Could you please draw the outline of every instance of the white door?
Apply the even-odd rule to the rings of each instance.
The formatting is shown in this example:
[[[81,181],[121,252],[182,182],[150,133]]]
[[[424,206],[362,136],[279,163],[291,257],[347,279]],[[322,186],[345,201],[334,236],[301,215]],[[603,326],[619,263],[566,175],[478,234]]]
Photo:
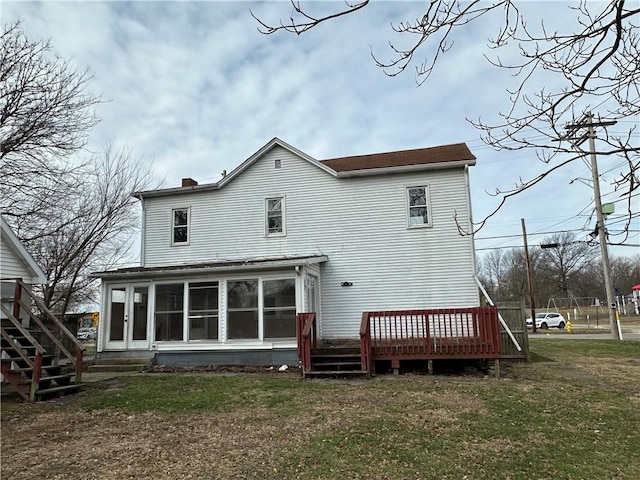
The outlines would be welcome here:
[[[108,287],[108,307],[106,327],[105,331],[106,337],[105,350],[137,350],[141,349],[148,350],[149,346],[149,340],[148,329],[150,312],[148,307],[149,295],[149,286],[145,284],[131,284],[127,285],[113,285]]]

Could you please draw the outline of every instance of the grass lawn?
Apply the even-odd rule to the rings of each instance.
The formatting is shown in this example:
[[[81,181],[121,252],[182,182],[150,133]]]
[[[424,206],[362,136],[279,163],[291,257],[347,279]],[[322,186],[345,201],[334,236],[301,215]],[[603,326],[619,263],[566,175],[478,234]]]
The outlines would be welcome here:
[[[369,380],[304,381],[293,373],[225,375],[207,373],[173,374],[147,374],[123,377],[90,385],[78,396],[41,404],[2,402],[2,479],[359,479],[640,479],[640,342],[615,342],[608,340],[530,339],[534,362],[508,366],[503,379],[486,378],[480,374],[379,376]]]

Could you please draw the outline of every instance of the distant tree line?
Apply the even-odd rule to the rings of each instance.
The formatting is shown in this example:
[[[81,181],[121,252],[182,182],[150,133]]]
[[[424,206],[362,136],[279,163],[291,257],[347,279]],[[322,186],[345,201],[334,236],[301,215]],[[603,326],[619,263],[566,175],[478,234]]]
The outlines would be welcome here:
[[[571,233],[559,233],[544,239],[540,245],[555,245],[550,248],[529,247],[529,256],[534,286],[534,299],[537,307],[546,307],[551,298],[560,302],[558,306],[568,307],[572,299],[598,299],[606,303],[604,279],[598,245],[579,240]],[[494,303],[515,302],[524,302],[529,307],[529,291],[524,248],[493,250],[478,261],[479,277]],[[612,280],[614,287],[619,289],[621,295],[629,295],[632,286],[640,282],[640,254],[629,257],[611,257]]]

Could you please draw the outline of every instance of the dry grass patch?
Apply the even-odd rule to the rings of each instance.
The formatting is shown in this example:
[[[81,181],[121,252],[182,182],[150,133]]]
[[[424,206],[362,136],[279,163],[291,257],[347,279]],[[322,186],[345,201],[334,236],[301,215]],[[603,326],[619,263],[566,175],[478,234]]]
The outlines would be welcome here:
[[[365,381],[304,381],[293,375],[155,374],[129,377],[87,388],[81,395],[57,402],[32,405],[2,403],[2,479],[313,479],[493,479],[528,480],[532,478],[640,478],[640,437],[635,426],[640,424],[640,380],[634,346],[587,341],[559,344],[557,340],[532,341],[533,349],[551,361],[505,366],[506,379],[498,380],[475,376],[381,376]]]

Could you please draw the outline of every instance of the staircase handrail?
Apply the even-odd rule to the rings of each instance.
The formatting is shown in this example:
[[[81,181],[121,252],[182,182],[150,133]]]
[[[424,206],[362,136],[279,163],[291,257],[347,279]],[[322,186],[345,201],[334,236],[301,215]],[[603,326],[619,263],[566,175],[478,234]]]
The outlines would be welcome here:
[[[21,359],[32,369],[31,380],[29,391],[29,400],[33,401],[40,382],[42,372],[43,358],[45,351],[44,347],[30,334],[15,317],[4,305],[0,305],[2,311],[11,323],[29,342],[35,348],[34,357],[35,361],[31,361],[28,355],[25,354],[24,346],[15,341],[5,330],[3,326],[1,330],[2,337],[12,346],[14,351],[17,352]]]
[[[45,350],[30,332],[22,326],[22,325],[4,305],[1,305],[1,309],[6,317],[5,320],[9,320],[15,328],[17,328],[21,333],[39,353],[44,354]],[[11,344],[25,361],[32,366],[29,358],[24,355],[20,345],[16,342],[2,329],[2,334],[7,341],[11,343]]]
[[[372,365],[371,342],[369,312],[363,312],[360,327],[360,340],[361,362],[361,368],[371,376]]]
[[[30,291],[21,279],[16,279],[16,284],[15,305],[23,308],[30,318],[38,324],[44,333],[59,349],[69,360],[75,364],[75,383],[81,383],[82,359],[85,348],[54,314],[45,306],[43,302]],[[30,306],[24,303],[22,299],[21,292],[26,292],[27,294],[45,317],[56,325],[63,334],[67,336],[76,347],[76,353],[75,357],[68,351],[62,343],[46,326],[39,317],[32,312]]]
[[[316,316],[315,312],[307,312],[297,314],[298,336],[298,354],[299,358],[302,363],[303,371],[306,372],[311,368],[311,350],[316,347],[317,337]]]

